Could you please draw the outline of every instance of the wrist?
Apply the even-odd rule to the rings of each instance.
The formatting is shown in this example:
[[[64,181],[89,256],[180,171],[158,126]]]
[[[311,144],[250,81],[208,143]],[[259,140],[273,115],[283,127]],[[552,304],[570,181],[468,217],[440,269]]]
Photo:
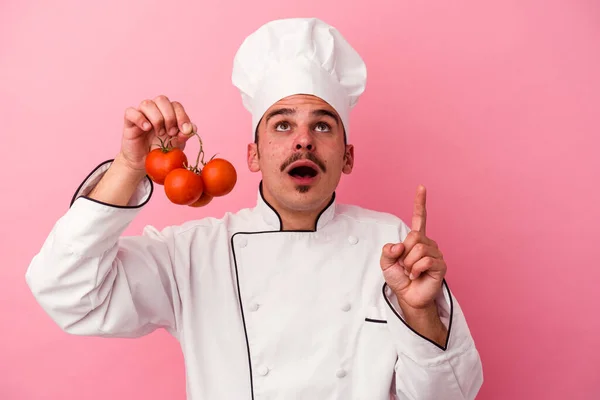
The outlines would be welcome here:
[[[119,175],[127,179],[128,181],[138,183],[146,176],[146,172],[144,167],[137,167],[127,160],[128,159],[120,151],[115,158],[111,167],[113,169],[119,171]]]
[[[141,170],[133,168],[123,159],[122,155],[117,155],[108,169],[100,180],[87,196],[103,203],[119,206],[127,206],[136,189],[142,180],[145,179],[146,174],[144,169]]]
[[[435,301],[431,301],[431,302],[422,306],[416,307],[411,306],[403,300],[400,296],[396,295],[397,300],[398,298],[398,303],[407,321],[426,321],[438,316],[438,312],[437,307]]]
[[[425,337],[435,342],[441,346],[445,346],[448,331],[446,327],[443,323],[439,315],[437,304],[433,301],[421,307],[415,308],[402,301],[400,296],[396,295],[397,300],[403,314],[405,322],[415,331]]]

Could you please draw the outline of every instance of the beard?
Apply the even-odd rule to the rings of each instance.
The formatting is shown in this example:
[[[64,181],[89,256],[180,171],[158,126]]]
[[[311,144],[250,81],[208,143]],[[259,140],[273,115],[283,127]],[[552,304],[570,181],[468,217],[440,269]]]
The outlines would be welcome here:
[[[308,192],[309,191],[311,187],[306,185],[298,185],[297,187],[296,185],[296,189],[299,193],[303,194]]]

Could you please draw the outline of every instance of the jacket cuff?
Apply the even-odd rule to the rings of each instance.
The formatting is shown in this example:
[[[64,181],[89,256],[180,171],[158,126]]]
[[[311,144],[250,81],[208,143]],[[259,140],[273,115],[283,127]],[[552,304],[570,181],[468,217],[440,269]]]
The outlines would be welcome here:
[[[396,297],[392,290],[385,283],[383,287],[384,297],[388,305],[386,309],[388,324],[396,344],[397,351],[408,357],[418,364],[431,366],[445,362],[453,356],[461,354],[473,346],[471,335],[464,316],[460,307],[449,289],[446,281],[444,279],[441,292],[435,300],[437,305],[439,317],[448,330],[446,343],[443,347],[418,333],[407,324],[400,306]]]
[[[103,202],[88,197],[89,194],[98,183],[112,164],[115,159],[111,159],[103,162],[94,169],[83,181],[78,187],[71,200],[70,206],[71,208],[78,198],[83,198],[101,205],[117,208],[140,208],[147,204],[152,195],[154,187],[153,183],[147,175],[139,184],[126,206],[116,205]]]

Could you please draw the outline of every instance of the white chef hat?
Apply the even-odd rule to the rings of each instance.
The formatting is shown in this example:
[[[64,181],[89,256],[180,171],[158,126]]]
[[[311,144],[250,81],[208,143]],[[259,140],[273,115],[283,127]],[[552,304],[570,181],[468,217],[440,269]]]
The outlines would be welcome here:
[[[271,21],[262,26],[251,34],[243,41],[234,58],[232,77],[233,84],[240,92],[244,106],[252,115],[252,130],[253,138],[257,126],[267,109],[282,98],[296,94],[305,94],[317,96],[328,103],[339,114],[348,138],[349,126],[349,112],[356,104],[366,85],[366,67],[361,57],[335,28],[316,18],[292,18]]]

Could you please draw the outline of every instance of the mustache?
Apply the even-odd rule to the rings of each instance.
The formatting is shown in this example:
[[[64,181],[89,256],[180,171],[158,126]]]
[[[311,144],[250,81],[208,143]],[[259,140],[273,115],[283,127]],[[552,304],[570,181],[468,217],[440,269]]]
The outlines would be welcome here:
[[[320,168],[322,172],[326,172],[326,167],[324,162],[323,162],[316,156],[312,153],[295,153],[283,163],[280,169],[282,173],[288,166],[297,161],[304,159],[309,160],[316,164]]]

